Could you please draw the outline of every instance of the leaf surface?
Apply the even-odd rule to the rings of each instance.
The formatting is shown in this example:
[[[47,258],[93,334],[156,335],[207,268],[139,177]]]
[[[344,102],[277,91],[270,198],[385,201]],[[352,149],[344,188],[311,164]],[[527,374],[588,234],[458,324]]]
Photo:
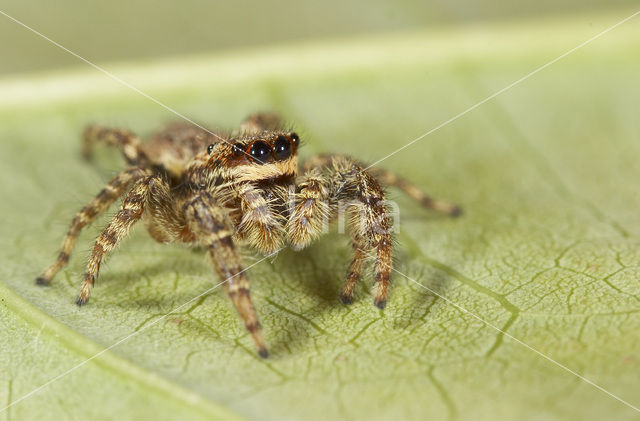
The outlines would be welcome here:
[[[639,316],[640,232],[637,158],[640,154],[640,25],[634,19],[380,163],[413,181],[429,194],[461,203],[466,213],[456,221],[427,212],[392,190],[401,210],[395,273],[389,305],[383,313],[372,307],[371,275],[361,280],[354,305],[345,308],[337,298],[351,253],[347,238],[333,232],[302,252],[286,251],[249,269],[253,294],[273,356],[265,361],[256,357],[249,338],[220,287],[193,300],[218,282],[200,251],[154,243],[139,226],[104,266],[90,305],[78,309],[73,303],[93,240],[115,209],[82,234],[69,267],[59,274],[50,288],[37,288],[32,280],[55,256],[63,234],[74,213],[122,166],[116,153],[100,149],[94,166],[79,158],[79,133],[88,121],[130,128],[144,136],[176,116],[97,72],[83,71],[0,82],[1,223],[0,402],[9,404],[65,372],[69,372],[1,413],[6,419],[138,418],[381,419],[633,419],[638,412],[529,349],[513,337],[631,404],[640,405]],[[299,45],[214,57],[195,57],[176,62],[117,66],[108,70],[183,114],[208,125],[231,128],[250,112],[272,108],[284,114],[306,141],[303,156],[334,150],[374,162],[634,12],[623,9],[614,14],[358,39],[334,44]],[[119,344],[86,363],[82,362],[123,339]],[[259,259],[247,252],[246,265]]]

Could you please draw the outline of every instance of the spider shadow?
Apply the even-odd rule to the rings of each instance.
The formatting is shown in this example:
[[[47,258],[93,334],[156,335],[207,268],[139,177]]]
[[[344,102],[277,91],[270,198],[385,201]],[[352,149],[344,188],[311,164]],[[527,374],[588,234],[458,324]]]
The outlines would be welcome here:
[[[347,240],[342,244],[339,236],[334,237],[329,235],[308,248],[298,252],[288,250],[280,255],[277,269],[307,265],[309,270],[300,271],[290,270],[281,271],[284,282],[289,282],[298,294],[303,294],[318,302],[306,317],[314,320],[322,319],[323,314],[339,310],[350,311],[350,307],[340,302],[339,293],[345,280],[346,273],[351,257],[351,250]],[[407,275],[421,285],[404,278],[400,273],[395,273],[393,277],[396,285],[392,288],[388,307],[385,312],[387,318],[391,318],[393,330],[389,332],[390,339],[396,335],[402,335],[428,325],[430,317],[448,294],[452,279],[450,275],[426,264],[418,265],[413,264]],[[279,329],[270,344],[274,355],[281,355],[303,345],[313,338],[315,328],[305,321],[297,318],[290,318],[289,329]],[[366,270],[363,274],[356,288],[355,301],[372,300],[371,287],[374,278],[371,270]],[[405,252],[399,250],[394,264],[400,267],[413,258]],[[394,292],[402,295],[394,299]],[[404,269],[398,269],[403,273],[408,272]],[[293,332],[305,332],[297,335]],[[400,284],[401,279],[406,281]]]
[[[287,329],[279,329],[272,333],[277,334],[269,341],[273,355],[284,355],[294,349],[303,348],[304,344],[311,340],[319,334],[324,334],[321,329],[325,315],[341,310],[348,311],[349,307],[340,302],[339,294],[346,278],[346,273],[350,259],[351,249],[348,245],[348,241],[341,236],[329,234],[314,244],[300,251],[295,251],[288,249],[280,252],[277,259],[273,264],[282,283],[276,287],[283,290],[281,294],[296,294],[302,296],[302,300],[313,302],[303,305],[307,312],[290,318],[286,313],[291,313],[285,309],[279,309],[272,307],[272,312],[287,315]],[[356,291],[357,296],[361,291],[360,286]]]
[[[197,291],[189,293],[188,288],[182,292],[185,297],[173,297],[168,299],[166,293],[154,295],[152,284],[156,282],[156,278],[170,274],[175,274],[179,282],[188,282],[188,278],[204,278],[208,275],[215,279],[201,251],[185,249],[181,251],[164,252],[156,254],[152,253],[147,253],[136,255],[135,261],[141,264],[134,269],[127,267],[122,268],[115,264],[111,267],[103,267],[103,274],[100,278],[100,284],[103,290],[99,294],[107,296],[125,291],[132,293],[136,290],[144,290],[144,294],[133,294],[133,299],[127,301],[130,305],[148,309],[152,308],[162,311],[168,307],[175,304],[175,300],[188,301]],[[158,284],[175,281],[176,280],[157,280]],[[111,302],[105,305],[118,305],[122,307],[122,303]],[[126,254],[126,250],[121,250]]]
[[[211,279],[212,287],[218,280],[201,248],[188,249],[136,254],[134,259],[139,265],[113,263],[104,267],[100,282],[101,305],[114,308],[126,308],[131,311],[149,312],[160,314],[175,306],[177,302],[186,302],[202,291],[189,288],[179,288],[174,295],[168,295],[165,288],[157,288],[163,292],[155,292],[154,283],[174,282],[166,276],[175,273],[180,282],[188,281],[187,277]],[[274,307],[271,303],[278,303],[270,295],[269,290],[281,290],[277,296],[285,296],[294,293],[308,296],[317,302],[312,311],[315,316],[344,305],[337,299],[348,263],[342,261],[337,271],[328,261],[337,253],[326,250],[331,247],[328,242],[324,247],[310,247],[300,252],[286,249],[279,253],[276,261],[261,263],[273,267],[260,277],[273,283],[264,289],[254,284],[253,290],[263,290],[264,299],[257,295],[254,299],[259,315],[266,320],[268,312],[277,317],[287,310]],[[290,349],[302,347],[318,333],[307,321],[298,317],[287,317],[286,329],[271,329],[270,349],[274,356],[288,354]],[[197,334],[207,333],[223,327],[207,327],[205,320],[198,323],[183,324],[180,328],[192,330]],[[136,244],[132,241],[121,249],[121,253],[130,256],[135,254]],[[203,299],[212,295],[220,295],[214,300],[227,300],[226,295],[218,288],[203,295]],[[229,302],[228,311],[236,314]],[[297,270],[301,265],[306,267],[304,271]],[[246,266],[250,264],[251,259],[245,259]],[[220,310],[219,304],[214,304]]]
[[[339,300],[339,293],[345,280],[346,272],[351,257],[341,253],[340,247],[327,247],[327,244],[314,244],[300,251],[296,251],[289,249],[283,251],[275,263],[280,273],[285,277],[297,279],[296,286],[300,287],[303,293],[320,300],[319,305],[321,309],[327,310],[342,306]],[[287,270],[287,268],[296,268],[299,270]],[[335,245],[335,239],[329,239]]]
[[[320,334],[316,326],[322,326],[325,314],[340,311],[347,312],[351,309],[340,301],[339,294],[345,281],[352,252],[348,238],[331,232],[309,247],[297,252],[289,249],[282,250],[274,261],[262,263],[272,267],[260,278],[271,283],[267,288],[255,287],[265,297],[254,299],[260,316],[266,319],[269,312],[276,320],[281,316],[287,319],[284,329],[271,327],[269,345],[273,356],[285,355],[303,347]],[[182,276],[180,282],[185,282],[185,277],[216,279],[202,250],[196,248],[173,251],[165,254],[144,253],[135,258],[145,265],[133,270],[129,268],[107,268],[101,283],[107,287],[101,294],[110,295],[125,290],[139,290],[145,293],[134,293],[129,305],[161,314],[178,301],[187,301],[199,292],[188,288],[181,288],[179,294],[184,296],[168,296],[166,292],[154,294],[152,284],[157,278],[172,272]],[[439,295],[445,295],[449,279],[443,272],[422,270],[418,276],[410,272],[411,277],[436,292],[430,292],[408,281],[407,283],[415,286],[408,295],[410,302],[396,305],[408,305],[411,311],[394,309],[386,312],[395,315],[394,326],[403,329],[410,329],[417,324],[424,322],[424,318],[415,315],[430,312]],[[365,270],[356,288],[355,301],[371,300],[372,270]],[[288,304],[276,298],[293,294],[301,296],[303,300],[313,302],[302,306],[309,311],[293,318]],[[211,333],[207,327],[199,324],[183,324],[182,329],[196,330],[198,334]],[[412,259],[404,252],[398,251],[397,264]],[[217,290],[205,295],[220,295],[215,300],[226,300],[226,295]],[[122,307],[123,303],[113,299],[105,305]],[[399,285],[391,291],[390,304],[394,305],[393,292]],[[394,278],[398,281],[402,276],[395,273]],[[273,297],[269,291],[279,291]],[[230,305],[228,311],[235,312]],[[169,279],[157,282],[171,282]]]
[[[406,287],[409,291],[406,302],[407,310],[399,312],[398,316],[393,323],[395,329],[408,330],[429,323],[429,317],[433,315],[438,310],[438,306],[441,301],[447,301],[442,297],[446,297],[450,288],[452,279],[450,275],[423,264],[417,270],[417,274],[409,272],[407,275],[410,279],[404,278]],[[398,274],[397,279],[403,276]]]

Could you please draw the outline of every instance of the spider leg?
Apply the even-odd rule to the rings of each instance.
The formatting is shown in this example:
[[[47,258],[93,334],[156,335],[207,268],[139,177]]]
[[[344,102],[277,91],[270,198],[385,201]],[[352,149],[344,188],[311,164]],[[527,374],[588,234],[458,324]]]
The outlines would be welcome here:
[[[61,250],[55,263],[50,266],[36,279],[36,283],[40,285],[48,285],[59,270],[66,266],[76,242],[78,236],[83,228],[91,223],[109,207],[117,198],[121,196],[132,182],[145,174],[144,170],[134,167],[124,171],[108,182],[104,188],[86,205],[75,215],[68,230],[61,246]]]
[[[119,149],[127,163],[135,166],[148,163],[148,158],[142,148],[140,139],[134,134],[126,130],[114,128],[108,128],[96,125],[89,125],[84,132],[83,155],[89,159],[92,154],[92,148],[95,143],[103,143],[109,146],[113,146]]]
[[[349,213],[349,229],[354,250],[354,256],[348,272],[347,279],[340,296],[345,304],[353,301],[353,293],[366,259],[373,250],[375,254],[375,265],[374,269],[376,278],[374,304],[381,309],[385,307],[388,293],[390,273],[392,265],[392,250],[391,221],[388,217],[384,193],[377,180],[355,161],[349,158],[336,156],[328,159],[317,159],[306,165],[307,170],[298,181],[299,190],[296,195],[295,202],[287,228],[293,248],[302,248],[320,234],[319,228],[328,217],[333,220],[340,209]]]
[[[407,180],[388,170],[379,168],[368,170],[384,185],[396,187],[405,193],[412,199],[421,204],[423,207],[437,211],[453,217],[461,216],[462,209],[458,206],[449,202],[437,200],[425,194],[416,186]]]
[[[346,190],[337,192],[337,196],[343,200],[351,200],[353,204],[346,209],[350,214],[349,224],[353,245],[355,250],[350,273],[352,280],[348,278],[341,295],[342,302],[348,302],[352,300],[353,288],[350,288],[350,282],[355,283],[366,258],[370,256],[370,250],[375,250],[375,289],[374,304],[382,310],[386,305],[389,287],[389,282],[392,265],[392,252],[393,246],[391,221],[388,216],[384,192],[375,178],[365,171],[357,164],[344,159],[335,160],[334,168],[337,173],[346,175],[339,185]]]
[[[407,180],[391,171],[378,167],[366,170],[372,175],[383,185],[398,188],[414,200],[426,208],[434,210],[445,214],[454,217],[461,215],[462,209],[458,206],[449,202],[435,199],[425,194],[416,186]],[[327,165],[339,155],[323,154],[311,158],[306,162],[304,168],[310,168]],[[366,165],[358,162],[361,167],[366,168]]]
[[[195,235],[197,240],[206,248],[217,273],[223,281],[228,294],[233,304],[243,321],[246,328],[250,333],[261,357],[266,358],[268,354],[267,346],[262,334],[260,324],[254,306],[250,297],[250,284],[232,240],[233,228],[225,213],[215,202],[211,195],[206,192],[202,192],[185,205],[185,218],[188,226]]]
[[[118,244],[128,233],[130,229],[142,216],[155,185],[163,183],[159,176],[155,175],[152,175],[139,179],[133,186],[123,201],[121,209],[113,218],[96,240],[95,244],[90,257],[80,292],[76,302],[79,306],[84,304],[89,300],[93,286],[98,275],[101,263],[105,256],[115,248]]]
[[[351,304],[353,300],[354,291],[367,258],[367,254],[354,244],[354,255],[347,274],[347,279],[340,294],[340,298],[343,304]]]

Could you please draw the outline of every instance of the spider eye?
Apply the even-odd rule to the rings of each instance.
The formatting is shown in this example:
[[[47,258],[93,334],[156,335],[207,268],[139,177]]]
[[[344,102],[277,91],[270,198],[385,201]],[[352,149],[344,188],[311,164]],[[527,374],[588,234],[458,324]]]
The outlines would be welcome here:
[[[283,136],[278,136],[274,144],[274,151],[275,157],[279,160],[283,160],[289,157],[291,153],[291,145],[289,141]]]
[[[213,152],[214,146],[214,144],[211,144],[207,147],[207,151],[209,155]]]
[[[232,148],[233,154],[236,156],[240,156],[244,153],[243,146],[243,145],[239,143],[235,143]]]
[[[253,143],[253,144],[250,150],[250,154],[258,163],[262,164],[266,162],[271,152],[271,148],[266,142],[262,141],[257,141]]]
[[[289,135],[292,140],[294,145],[297,146],[298,146],[299,142],[299,137],[297,133],[293,132]]]

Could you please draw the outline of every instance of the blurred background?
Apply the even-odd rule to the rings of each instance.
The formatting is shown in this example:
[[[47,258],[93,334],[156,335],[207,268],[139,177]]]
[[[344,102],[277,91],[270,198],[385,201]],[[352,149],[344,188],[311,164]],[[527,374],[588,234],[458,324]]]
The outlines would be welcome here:
[[[36,3],[17,0],[2,0],[0,10],[92,61],[99,62],[132,60],[197,53],[297,40],[339,38],[351,34],[400,31],[415,28],[456,25],[485,21],[529,18],[544,15],[582,13],[610,9],[620,6],[638,4],[637,0],[541,0],[533,2],[524,0],[500,1],[438,0],[416,1],[407,0],[391,1],[373,0],[306,2],[283,0],[264,2],[242,0],[230,2],[197,0],[175,1],[140,1],[118,0],[106,2],[80,2],[69,0]],[[0,25],[0,54],[0,74],[4,75],[80,65],[78,60],[3,16]]]

